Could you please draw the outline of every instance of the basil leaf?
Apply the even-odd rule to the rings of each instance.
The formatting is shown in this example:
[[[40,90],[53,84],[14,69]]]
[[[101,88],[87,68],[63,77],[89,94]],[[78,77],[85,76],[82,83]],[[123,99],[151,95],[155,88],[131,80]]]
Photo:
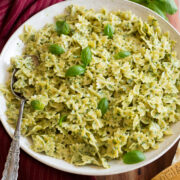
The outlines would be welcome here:
[[[79,75],[84,74],[85,70],[85,68],[79,65],[75,65],[71,67],[67,70],[65,75],[67,76],[65,77],[71,76],[75,76]]]
[[[132,54],[128,51],[121,51],[114,56],[116,60],[117,59],[121,59],[129,56]]]
[[[58,34],[59,35],[63,34],[68,35],[70,32],[70,28],[68,24],[67,25],[66,21],[57,21],[56,24],[56,30]]]
[[[166,16],[166,14],[175,14],[173,13],[177,12],[178,9],[176,4],[174,0],[130,0],[132,1],[143,5],[151,9],[156,12],[161,16],[167,20],[168,20]]]
[[[34,110],[43,110],[44,108],[44,104],[42,103],[38,100],[33,100],[32,102],[31,100],[31,105]]]
[[[123,162],[126,164],[133,164],[138,163],[145,160],[145,155],[140,151],[135,150],[133,151],[127,152],[123,157]]]
[[[131,1],[139,4],[146,5],[147,4],[146,0],[131,0]]]
[[[103,116],[107,111],[108,107],[108,102],[107,98],[102,98],[98,104],[98,109],[100,109]]]
[[[104,29],[104,34],[108,36],[109,38],[113,38],[112,37],[114,33],[114,30],[112,26],[108,24],[107,24]]]
[[[81,58],[82,62],[85,66],[89,65],[92,59],[92,53],[90,47],[87,47],[83,49],[81,53]]]
[[[67,118],[67,115],[62,115],[59,120],[58,124],[60,125],[58,126],[62,126],[62,122]]]
[[[165,12],[163,13],[173,14],[178,10],[177,6],[174,0],[156,0],[152,2],[157,5],[160,10],[161,8],[161,11]]]
[[[167,15],[166,17],[165,13],[158,7],[159,6],[153,3],[149,3],[147,6],[147,7],[156,12],[165,19],[168,20]]]
[[[49,50],[52,54],[59,55],[65,52],[64,49],[60,46],[56,44],[53,44],[49,46]]]

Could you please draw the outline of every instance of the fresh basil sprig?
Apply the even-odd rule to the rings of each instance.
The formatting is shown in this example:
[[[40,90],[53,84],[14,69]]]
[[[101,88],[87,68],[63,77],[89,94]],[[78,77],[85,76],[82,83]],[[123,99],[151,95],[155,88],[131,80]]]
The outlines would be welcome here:
[[[172,14],[176,13],[176,12],[178,9],[174,0],[129,0],[137,3],[138,3],[147,7],[154,11],[167,20],[167,18],[166,14]]]
[[[163,9],[165,13],[170,14],[174,14],[178,9],[174,0],[156,0],[155,3],[163,12]]]

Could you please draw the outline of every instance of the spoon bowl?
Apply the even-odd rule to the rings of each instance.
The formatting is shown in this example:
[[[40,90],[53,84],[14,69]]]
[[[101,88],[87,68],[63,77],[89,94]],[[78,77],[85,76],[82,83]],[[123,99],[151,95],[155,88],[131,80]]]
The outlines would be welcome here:
[[[19,69],[15,68],[12,73],[11,81],[10,88],[11,86],[11,91],[16,98],[20,100],[24,99],[25,101],[25,99],[22,95],[22,94],[15,92],[13,86],[16,81],[16,79],[15,75],[18,70]]]

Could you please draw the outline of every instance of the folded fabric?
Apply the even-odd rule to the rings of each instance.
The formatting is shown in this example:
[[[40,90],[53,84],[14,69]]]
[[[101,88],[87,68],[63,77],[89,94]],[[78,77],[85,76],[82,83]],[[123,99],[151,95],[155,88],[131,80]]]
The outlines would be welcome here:
[[[63,0],[0,0],[0,53],[7,40],[14,31],[24,22],[33,15],[39,11],[49,6],[61,1]],[[18,180],[75,180],[95,180],[95,177],[85,176],[75,175],[60,171],[47,166],[43,164],[32,158],[21,150],[20,161],[19,176]],[[1,177],[9,147],[11,140],[0,123],[0,177]]]

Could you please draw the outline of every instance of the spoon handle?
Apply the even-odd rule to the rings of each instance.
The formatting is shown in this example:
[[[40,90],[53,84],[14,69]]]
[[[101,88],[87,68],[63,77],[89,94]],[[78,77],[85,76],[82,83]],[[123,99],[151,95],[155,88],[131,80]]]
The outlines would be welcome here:
[[[25,101],[23,98],[21,101],[20,111],[19,109],[19,115],[16,128],[14,133],[13,140],[11,143],[10,147],[6,161],[4,169],[2,179],[0,180],[17,180],[18,175],[19,163],[20,145],[19,146],[20,132],[21,122],[23,114],[23,112]]]

